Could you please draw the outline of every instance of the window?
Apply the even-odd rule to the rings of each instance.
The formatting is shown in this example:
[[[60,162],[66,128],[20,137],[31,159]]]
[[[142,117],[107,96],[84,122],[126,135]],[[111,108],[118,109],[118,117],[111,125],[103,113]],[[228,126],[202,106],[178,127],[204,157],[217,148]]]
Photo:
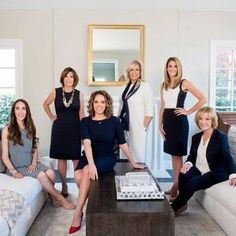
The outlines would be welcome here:
[[[105,60],[97,60],[93,61],[93,81],[100,82],[106,82],[117,81],[118,79],[118,62],[117,60],[109,59]]]
[[[8,122],[10,110],[12,104],[16,97],[20,96],[20,64],[21,44],[20,40],[0,40],[0,126],[4,126]]]
[[[211,41],[211,65],[210,88],[210,104],[218,111],[229,111],[236,112],[236,41]]]

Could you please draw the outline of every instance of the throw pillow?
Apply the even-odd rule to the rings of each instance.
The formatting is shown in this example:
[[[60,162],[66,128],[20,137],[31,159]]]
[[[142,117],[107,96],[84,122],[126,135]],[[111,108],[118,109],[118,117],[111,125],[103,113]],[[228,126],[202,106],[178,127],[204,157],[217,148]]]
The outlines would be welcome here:
[[[2,128],[0,128],[0,173],[4,173],[5,171],[5,167],[1,159],[2,157],[2,147],[1,138],[1,134]]]
[[[3,163],[2,164],[2,160],[0,160],[0,173],[5,173],[5,167]]]
[[[231,152],[233,158],[235,163],[236,163],[236,126],[231,126],[228,132],[228,139]]]
[[[0,141],[0,173],[4,173],[5,171],[5,167],[1,159],[2,157],[2,153],[1,140]]]

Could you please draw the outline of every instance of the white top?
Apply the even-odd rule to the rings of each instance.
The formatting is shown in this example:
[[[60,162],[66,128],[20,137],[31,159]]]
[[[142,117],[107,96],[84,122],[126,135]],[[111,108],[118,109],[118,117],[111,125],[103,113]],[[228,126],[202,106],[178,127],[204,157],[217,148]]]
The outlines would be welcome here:
[[[202,135],[201,140],[198,148],[196,162],[196,167],[200,170],[202,174],[204,174],[210,171],[208,163],[206,157],[206,152],[208,144],[210,139],[208,139],[205,143],[204,145],[203,142],[203,137]]]
[[[169,90],[165,90],[163,87],[163,95],[164,107],[167,108],[176,108],[178,96],[180,89],[178,85],[177,87],[173,89],[169,88],[167,89]]]
[[[153,92],[149,84],[145,83],[146,82],[141,82],[139,89],[128,99],[129,111],[131,116],[135,115],[135,117],[137,120],[140,116],[140,118],[143,123],[144,116],[148,116],[153,117]]]

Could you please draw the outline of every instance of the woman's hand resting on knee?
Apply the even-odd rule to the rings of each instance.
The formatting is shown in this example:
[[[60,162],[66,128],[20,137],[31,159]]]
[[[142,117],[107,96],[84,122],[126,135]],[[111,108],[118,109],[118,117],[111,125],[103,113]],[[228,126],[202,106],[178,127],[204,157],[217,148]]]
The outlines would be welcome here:
[[[232,186],[236,186],[236,178],[232,178],[229,180],[229,184]]]
[[[186,174],[192,166],[192,163],[188,162],[186,162],[182,167],[180,171],[181,173]]]
[[[97,169],[94,163],[90,163],[88,166],[89,175],[90,179],[94,180],[98,180],[98,176]]]
[[[13,177],[19,179],[21,179],[25,176],[19,172],[15,170],[13,171],[11,171]]]

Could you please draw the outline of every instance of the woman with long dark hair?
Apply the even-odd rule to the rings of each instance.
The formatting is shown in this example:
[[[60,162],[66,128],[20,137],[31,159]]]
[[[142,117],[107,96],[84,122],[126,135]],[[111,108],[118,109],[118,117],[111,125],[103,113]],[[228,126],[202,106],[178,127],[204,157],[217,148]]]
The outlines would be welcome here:
[[[52,199],[54,206],[62,206],[66,209],[73,209],[76,207],[64,198],[54,187],[55,179],[55,175],[53,170],[49,168],[38,162],[38,154],[36,133],[36,129],[33,121],[31,116],[31,112],[28,103],[23,99],[16,100],[12,106],[9,125],[3,128],[2,135],[2,159],[4,163],[7,168],[7,173],[15,178],[21,179],[25,176],[30,176],[39,180],[43,188],[48,192]]]

